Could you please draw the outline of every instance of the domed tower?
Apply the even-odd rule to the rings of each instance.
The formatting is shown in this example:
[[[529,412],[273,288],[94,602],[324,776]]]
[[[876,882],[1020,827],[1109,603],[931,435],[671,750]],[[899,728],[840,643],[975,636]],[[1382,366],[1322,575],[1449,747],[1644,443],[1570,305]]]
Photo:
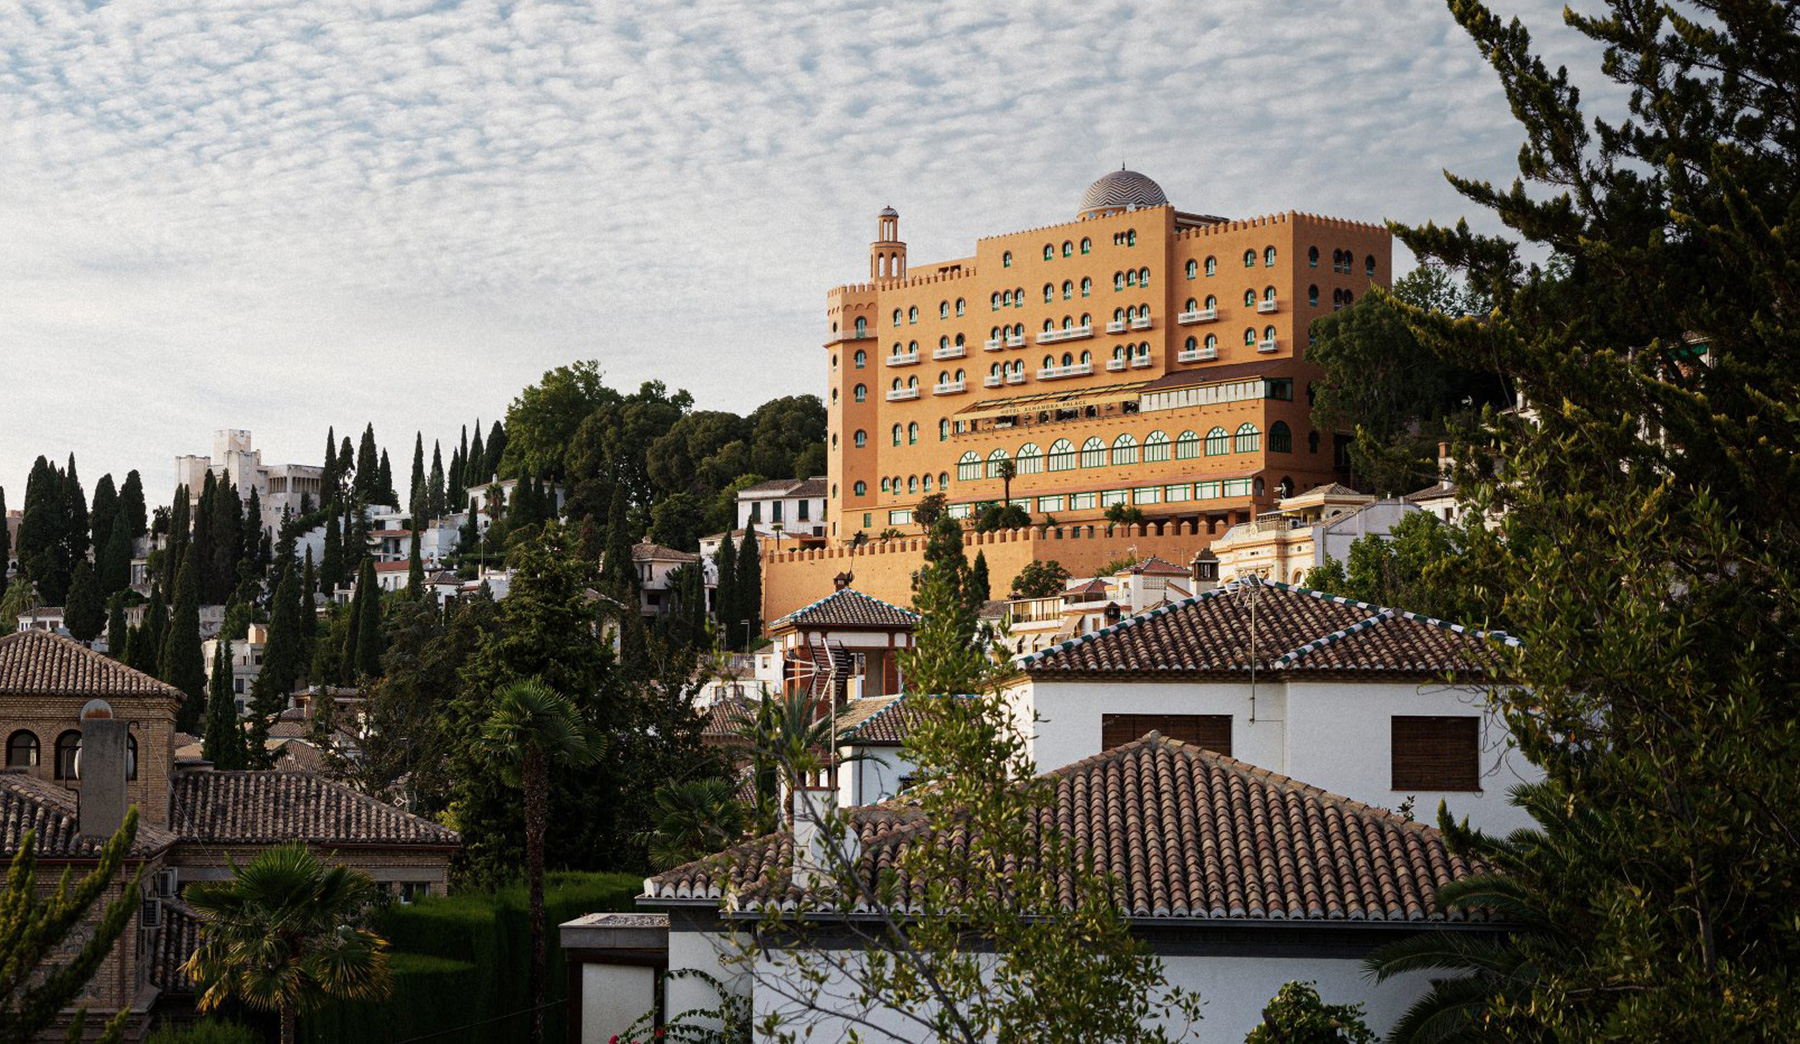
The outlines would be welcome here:
[[[1121,168],[1117,171],[1107,173],[1089,186],[1083,195],[1077,219],[1087,219],[1142,208],[1168,205],[1169,201],[1158,184],[1143,174]]]
[[[898,226],[899,214],[890,206],[882,209],[878,216],[878,238],[870,246],[870,276],[872,280],[896,279],[904,277],[906,270],[906,244],[899,239]]]

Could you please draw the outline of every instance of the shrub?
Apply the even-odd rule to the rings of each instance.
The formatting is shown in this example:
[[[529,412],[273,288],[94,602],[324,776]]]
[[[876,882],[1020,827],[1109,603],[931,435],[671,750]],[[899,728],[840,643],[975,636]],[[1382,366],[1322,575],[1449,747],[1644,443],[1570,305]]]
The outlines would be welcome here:
[[[163,1023],[145,1039],[145,1044],[262,1044],[262,1036],[250,1027],[234,1022],[212,1019],[185,1024]]]
[[[1264,1010],[1262,1023],[1245,1038],[1245,1044],[1373,1044],[1376,1038],[1363,1019],[1363,1006],[1359,1004],[1330,1005],[1323,1003],[1312,982],[1296,982],[1285,983]]]

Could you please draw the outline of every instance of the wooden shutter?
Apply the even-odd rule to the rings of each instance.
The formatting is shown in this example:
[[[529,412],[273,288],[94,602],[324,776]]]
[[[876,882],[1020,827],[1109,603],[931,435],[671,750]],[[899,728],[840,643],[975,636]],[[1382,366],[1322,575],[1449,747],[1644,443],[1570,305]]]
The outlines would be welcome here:
[[[1480,719],[1476,716],[1394,716],[1392,720],[1391,785],[1395,791],[1480,791],[1479,751]]]
[[[1231,755],[1231,715],[1104,714],[1102,718],[1102,749],[1106,750],[1138,740],[1151,731],[1156,731],[1168,738],[1227,755]]]

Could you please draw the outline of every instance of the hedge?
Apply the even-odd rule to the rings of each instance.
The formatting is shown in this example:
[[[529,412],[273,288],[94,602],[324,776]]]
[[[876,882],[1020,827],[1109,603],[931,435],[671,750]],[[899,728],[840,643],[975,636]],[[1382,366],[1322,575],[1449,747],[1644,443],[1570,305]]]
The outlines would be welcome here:
[[[393,949],[393,993],[386,1001],[337,1003],[301,1017],[299,1038],[308,1044],[392,1044],[429,1036],[430,1044],[471,1044],[524,1038],[527,1023],[530,932],[527,890],[521,883],[495,892],[471,892],[387,907],[376,915],[374,929],[388,939]],[[545,1040],[562,1038],[566,978],[557,925],[587,913],[632,910],[643,878],[624,874],[556,873],[547,876],[545,897],[547,940]]]

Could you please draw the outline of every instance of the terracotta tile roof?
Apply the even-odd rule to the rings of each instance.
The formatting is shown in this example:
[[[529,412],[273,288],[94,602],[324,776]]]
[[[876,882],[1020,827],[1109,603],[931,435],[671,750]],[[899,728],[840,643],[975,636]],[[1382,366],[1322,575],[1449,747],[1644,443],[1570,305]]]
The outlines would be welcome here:
[[[160,931],[154,933],[149,971],[150,980],[166,992],[188,994],[196,992],[193,984],[181,970],[182,966],[198,947],[200,919],[196,911],[178,900],[167,898],[162,900],[163,923]]]
[[[1169,562],[1157,556],[1152,555],[1130,567],[1128,571],[1133,574],[1140,574],[1187,577],[1191,572],[1187,569]]]
[[[1361,496],[1366,495],[1339,483],[1328,483],[1311,488],[1298,495],[1303,497],[1318,494],[1337,496]]]
[[[845,587],[772,623],[771,629],[786,627],[867,627],[912,629],[919,622],[917,613]]]
[[[900,746],[906,743],[919,716],[918,704],[909,702],[904,694],[861,698],[853,701],[839,714],[836,726],[837,735],[844,743],[867,746]]]
[[[1255,666],[1265,670],[1418,674],[1438,675],[1448,671],[1490,671],[1500,668],[1496,645],[1518,643],[1500,632],[1485,633],[1435,619],[1284,584],[1249,578],[1130,617],[1119,623],[1022,658],[1019,663],[1030,675],[1207,674],[1248,672],[1251,662],[1250,594],[1256,595]]]
[[[702,727],[702,737],[717,740],[742,740],[741,729],[743,723],[755,720],[758,707],[755,702],[747,699],[724,699],[716,702],[707,710],[706,720]]]
[[[76,795],[72,790],[53,782],[33,777],[21,772],[0,772],[0,854],[9,858],[16,853],[26,831],[35,831],[35,850],[40,858],[96,858],[105,843],[79,837]],[[167,848],[177,840],[172,834],[148,825],[141,820],[131,851],[136,855],[147,855]]]
[[[1438,912],[1433,902],[1437,887],[1470,874],[1471,867],[1449,853],[1438,830],[1239,761],[1153,734],[1046,775],[1055,785],[1056,801],[1039,814],[1043,826],[1064,830],[1116,877],[1115,899],[1126,916],[1163,920],[1342,921],[1419,923],[1481,920],[1481,912]],[[751,909],[777,894],[785,904],[797,898],[788,868],[792,850],[791,832],[760,838],[649,879],[644,901],[734,898]],[[874,888],[880,875],[893,871],[908,846],[954,840],[933,830],[917,808],[899,801],[847,811],[862,844],[857,867]],[[895,881],[904,896],[924,887],[903,877]]]
[[[749,495],[753,497],[777,496],[803,498],[823,498],[828,490],[828,480],[823,477],[811,477],[804,479],[779,479],[766,481],[741,489],[739,495]]]
[[[274,771],[205,771],[179,774],[174,780],[170,828],[184,841],[208,844],[243,844],[300,841],[323,844],[359,844],[453,846],[460,843],[456,832],[337,784],[307,773]]]
[[[685,552],[651,542],[640,542],[632,547],[632,561],[667,560],[685,562],[697,562],[699,557],[696,553]]]
[[[37,630],[13,632],[0,638],[0,693],[32,695],[109,696],[166,696],[177,701],[185,698],[180,691],[148,675],[132,669],[69,638]]]
[[[1402,499],[1407,502],[1411,503],[1442,498],[1448,496],[1454,496],[1457,491],[1456,483],[1446,480],[1441,480],[1432,485],[1405,495]]]

